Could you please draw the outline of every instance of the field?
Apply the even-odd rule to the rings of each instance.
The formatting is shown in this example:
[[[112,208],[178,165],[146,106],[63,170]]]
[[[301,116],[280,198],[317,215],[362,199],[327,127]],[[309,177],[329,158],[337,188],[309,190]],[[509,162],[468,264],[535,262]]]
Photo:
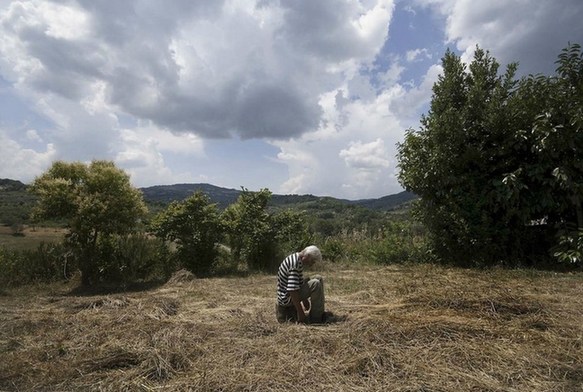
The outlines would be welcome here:
[[[25,227],[22,232],[23,236],[13,236],[13,230],[9,227],[0,225],[0,246],[4,246],[11,249],[18,250],[28,250],[37,248],[42,242],[53,242],[53,243],[62,241],[66,229],[55,227],[43,227],[33,228],[29,226]]]
[[[583,275],[521,270],[464,270],[427,265],[375,267],[369,266],[341,266],[324,263],[310,273],[322,273],[326,283],[327,307],[335,316],[325,325],[277,324],[274,315],[274,276],[259,274],[246,276],[206,279],[176,278],[162,286],[134,292],[90,294],[78,292],[75,282],[20,288],[0,293],[0,390],[9,391],[451,391],[583,391]]]

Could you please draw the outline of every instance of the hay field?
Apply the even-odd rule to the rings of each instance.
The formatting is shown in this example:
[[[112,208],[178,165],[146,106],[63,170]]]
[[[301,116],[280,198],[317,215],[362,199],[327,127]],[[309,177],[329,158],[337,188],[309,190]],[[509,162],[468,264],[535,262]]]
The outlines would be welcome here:
[[[499,270],[483,271],[455,269],[425,265],[377,267],[365,266],[339,266],[323,264],[313,272],[325,275],[327,307],[336,317],[327,325],[277,324],[274,316],[275,276],[263,275],[193,280],[179,279],[148,291],[93,295],[74,294],[72,283],[7,291],[0,295],[0,390],[8,391],[583,391],[583,274]]]

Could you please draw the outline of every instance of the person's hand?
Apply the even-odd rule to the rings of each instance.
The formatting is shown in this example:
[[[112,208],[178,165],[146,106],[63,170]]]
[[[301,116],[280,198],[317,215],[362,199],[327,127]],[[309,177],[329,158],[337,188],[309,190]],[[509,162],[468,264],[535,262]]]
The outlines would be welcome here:
[[[303,306],[305,311],[309,311],[311,306],[310,301],[306,299],[307,300],[303,300],[302,303]]]

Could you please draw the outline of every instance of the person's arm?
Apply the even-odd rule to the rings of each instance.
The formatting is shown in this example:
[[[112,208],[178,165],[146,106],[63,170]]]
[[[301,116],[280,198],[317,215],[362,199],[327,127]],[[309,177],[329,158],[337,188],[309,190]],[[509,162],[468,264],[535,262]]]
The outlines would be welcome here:
[[[296,291],[289,291],[290,297],[293,304],[295,308],[296,309],[298,322],[301,323],[305,322],[306,317],[301,303],[299,290],[294,290]]]

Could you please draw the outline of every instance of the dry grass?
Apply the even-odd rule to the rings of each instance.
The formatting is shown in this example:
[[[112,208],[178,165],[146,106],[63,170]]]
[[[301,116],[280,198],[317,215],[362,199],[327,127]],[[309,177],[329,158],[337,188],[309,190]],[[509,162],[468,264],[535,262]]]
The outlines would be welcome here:
[[[49,286],[10,291],[0,297],[0,390],[13,391],[289,391],[583,391],[583,314],[583,275],[517,271],[474,271],[427,266],[399,267],[340,267],[324,265],[319,272],[326,277],[327,306],[340,320],[326,325],[277,324],[274,315],[274,276],[254,275],[243,278],[193,279],[188,276],[151,291],[106,295],[72,296],[70,286]]]
[[[22,233],[24,236],[14,236],[13,231],[10,227],[2,226],[0,224],[0,246],[4,246],[11,249],[22,250],[34,249],[39,246],[42,242],[49,243],[49,242],[54,243],[61,242],[66,231],[65,229],[61,228],[39,227],[34,228],[29,226],[25,227]]]

